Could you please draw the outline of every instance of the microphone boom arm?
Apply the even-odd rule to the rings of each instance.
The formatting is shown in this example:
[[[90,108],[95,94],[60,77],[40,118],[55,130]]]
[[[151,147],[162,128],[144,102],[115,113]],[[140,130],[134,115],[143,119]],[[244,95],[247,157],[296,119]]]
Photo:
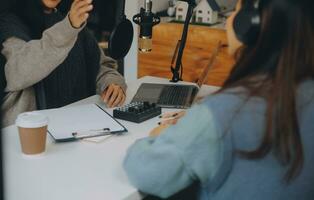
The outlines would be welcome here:
[[[176,62],[175,68],[174,69],[171,65],[171,71],[173,75],[171,80],[169,81],[174,82],[182,81],[182,72],[183,68],[182,63],[182,59],[187,38],[189,25],[191,19],[193,14],[194,9],[196,6],[195,0],[186,0],[184,1],[188,3],[188,9],[186,17],[184,24],[181,40],[177,57]]]
[[[160,18],[156,14],[152,13],[152,0],[145,0],[144,8],[140,8],[140,13],[133,16],[133,22],[141,26],[140,35],[139,50],[143,52],[151,51],[151,48],[152,27],[160,23]],[[176,55],[176,51],[174,57],[176,57],[176,63],[174,68],[171,63],[170,69],[173,75],[170,81],[175,82],[182,80],[183,68],[182,63],[182,59],[187,38],[188,34],[188,30],[190,21],[193,15],[194,9],[196,6],[195,0],[180,0],[188,3],[188,9],[186,17],[180,42],[177,57]],[[148,45],[150,48],[147,48]]]

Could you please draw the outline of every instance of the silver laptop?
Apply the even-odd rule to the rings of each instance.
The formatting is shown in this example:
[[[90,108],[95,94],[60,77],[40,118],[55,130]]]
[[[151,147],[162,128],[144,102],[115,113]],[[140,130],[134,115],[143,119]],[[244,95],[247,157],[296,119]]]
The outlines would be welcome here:
[[[196,84],[196,85],[169,84],[142,83],[132,100],[132,102],[145,101],[152,103],[156,103],[158,106],[168,108],[189,108],[193,103],[201,87],[207,78],[210,69],[215,60],[216,56],[217,56],[219,51],[222,46],[220,42],[212,55],[208,64],[204,69],[201,74]]]

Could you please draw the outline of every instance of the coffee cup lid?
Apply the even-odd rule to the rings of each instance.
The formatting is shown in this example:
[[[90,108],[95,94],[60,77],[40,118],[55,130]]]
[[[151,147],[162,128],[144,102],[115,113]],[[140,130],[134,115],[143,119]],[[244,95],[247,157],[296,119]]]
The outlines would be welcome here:
[[[27,113],[23,113],[19,114],[16,120],[16,126],[26,128],[39,128],[48,125],[48,117],[38,112],[25,112]]]

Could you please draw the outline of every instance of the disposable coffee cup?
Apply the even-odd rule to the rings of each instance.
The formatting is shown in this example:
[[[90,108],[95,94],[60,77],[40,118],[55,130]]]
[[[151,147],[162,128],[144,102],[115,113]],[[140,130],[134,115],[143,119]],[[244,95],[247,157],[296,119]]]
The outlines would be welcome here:
[[[40,154],[45,152],[46,142],[47,132],[48,122],[48,118],[44,115],[38,112],[27,112],[19,115],[16,120],[16,125],[18,128],[20,140],[21,148],[22,152],[27,155],[35,155]]]

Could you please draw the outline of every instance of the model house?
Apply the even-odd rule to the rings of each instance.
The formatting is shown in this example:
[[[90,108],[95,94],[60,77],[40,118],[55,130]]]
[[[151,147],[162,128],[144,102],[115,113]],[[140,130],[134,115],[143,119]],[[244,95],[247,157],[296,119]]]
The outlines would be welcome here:
[[[200,2],[195,9],[195,22],[198,23],[212,24],[217,23],[218,19],[219,6],[218,5],[215,0],[201,0]]]
[[[192,22],[198,23],[211,24],[217,23],[218,19],[218,14],[220,10],[220,8],[218,4],[217,4],[215,0],[200,0],[195,9],[194,8],[194,13],[192,18]],[[178,1],[176,4],[176,20],[179,21],[185,21],[186,16],[188,8],[188,4],[186,2]]]
[[[188,7],[188,3],[186,2],[181,1],[177,1],[176,4],[176,20],[179,21],[185,21],[185,20],[187,13]]]

